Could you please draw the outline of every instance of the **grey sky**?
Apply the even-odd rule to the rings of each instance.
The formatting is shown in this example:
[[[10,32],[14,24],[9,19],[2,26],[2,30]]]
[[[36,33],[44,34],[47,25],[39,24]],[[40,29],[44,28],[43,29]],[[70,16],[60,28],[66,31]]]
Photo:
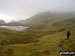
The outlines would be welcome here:
[[[48,11],[52,11],[50,12],[54,11],[53,12],[57,11],[68,12],[75,12],[75,0],[0,0],[0,19],[2,19],[6,21],[7,22],[11,21],[12,20],[20,20],[28,18],[35,14],[39,12]]]

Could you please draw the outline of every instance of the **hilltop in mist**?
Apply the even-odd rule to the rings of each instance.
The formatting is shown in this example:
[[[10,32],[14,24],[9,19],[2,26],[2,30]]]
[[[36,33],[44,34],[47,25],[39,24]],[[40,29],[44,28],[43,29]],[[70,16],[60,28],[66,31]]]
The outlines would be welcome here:
[[[70,12],[72,13],[68,12],[70,13],[62,13],[58,12],[60,13],[56,12],[54,13],[47,11],[48,12],[44,12],[38,13],[29,18],[25,20],[13,21],[12,21],[6,24],[9,25],[18,25],[31,24],[49,24],[55,21],[64,19],[69,18],[75,18],[75,13]],[[1,25],[2,23],[5,24],[5,23],[2,19],[0,23]]]
[[[48,24],[56,20],[68,18],[74,18],[75,17],[75,13],[58,13],[46,12],[41,12],[43,13],[38,13],[35,15],[25,20],[23,20],[17,21],[23,24]]]
[[[4,20],[0,20],[0,25],[2,25],[6,24]]]

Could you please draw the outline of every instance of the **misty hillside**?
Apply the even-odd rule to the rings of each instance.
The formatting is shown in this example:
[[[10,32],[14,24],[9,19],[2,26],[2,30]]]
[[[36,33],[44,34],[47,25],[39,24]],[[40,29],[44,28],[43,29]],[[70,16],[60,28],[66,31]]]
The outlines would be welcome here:
[[[7,25],[14,25],[12,26],[16,25],[14,26],[22,25],[20,22],[14,21],[9,22]]]
[[[60,27],[66,27],[64,26],[68,27],[71,26],[69,27],[74,26],[75,22],[75,18],[66,18],[68,19],[61,20],[53,23],[53,26]]]
[[[71,18],[75,17],[75,13],[57,13],[45,12],[41,12],[43,13],[39,13],[31,17],[26,20],[23,20],[19,21],[20,23],[25,24],[48,24],[53,23],[51,22],[61,19],[59,20],[67,18]]]
[[[5,23],[5,21],[4,20],[0,20],[0,25],[6,24]]]
[[[27,25],[27,24],[30,24],[31,25],[31,24],[35,24],[36,25],[36,24],[38,25],[41,24],[41,25],[47,25],[47,24],[49,25],[50,24],[54,23],[53,25],[59,25],[57,22],[57,21],[62,21],[63,19],[68,19],[68,18],[75,18],[75,13],[52,13],[52,12],[41,12],[41,13],[38,13],[33,16],[25,20],[19,20],[19,21],[11,21],[12,22],[6,23],[3,20],[0,20],[0,25],[16,25],[17,26],[17,25]],[[61,25],[61,24],[60,25]]]

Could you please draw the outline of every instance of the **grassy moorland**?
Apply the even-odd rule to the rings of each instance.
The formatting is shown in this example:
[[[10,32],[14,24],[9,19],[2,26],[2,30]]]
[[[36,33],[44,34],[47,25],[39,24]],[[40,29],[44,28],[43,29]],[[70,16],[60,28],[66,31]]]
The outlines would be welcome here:
[[[7,56],[5,55],[10,56],[10,55],[14,56],[18,56],[16,55],[21,56],[42,56],[43,54],[43,56],[56,54],[56,51],[58,51],[57,48],[58,50],[58,45],[57,45],[61,39],[64,39],[62,38],[58,38],[62,35],[64,34],[60,31],[55,31],[55,33],[53,30],[53,34],[51,30],[51,32],[48,31],[47,33],[46,31],[40,32],[33,32],[29,33],[31,32],[26,33],[26,36],[24,31],[22,32],[17,32],[5,30],[1,32],[0,33],[3,34],[0,38],[1,38],[0,43],[1,41],[0,45],[1,43],[0,47],[0,51],[1,49],[0,54],[2,56]],[[29,35],[29,34],[33,34],[34,35]],[[60,35],[59,33],[60,32]]]
[[[55,25],[55,22],[52,26],[52,27],[48,25],[47,25],[46,29],[45,26],[43,29],[43,26],[37,27],[39,26],[35,27],[37,26],[33,27],[30,27],[32,28],[22,31],[15,31],[4,29],[0,29],[0,56],[58,56],[59,54],[59,45],[63,43],[60,42],[64,41],[63,47],[62,47],[64,51],[71,51],[75,50],[75,44],[74,46],[75,40],[74,36],[75,38],[74,32],[75,34],[75,28],[74,23],[72,23],[68,24],[68,27],[67,25],[68,21],[67,23],[63,21],[61,21],[60,20],[58,25],[58,22],[56,22],[57,24]],[[71,33],[70,40],[65,40],[66,38],[66,32],[67,30],[71,30]],[[59,26],[60,22],[62,23],[62,27],[60,24]],[[63,27],[64,26],[66,27]]]

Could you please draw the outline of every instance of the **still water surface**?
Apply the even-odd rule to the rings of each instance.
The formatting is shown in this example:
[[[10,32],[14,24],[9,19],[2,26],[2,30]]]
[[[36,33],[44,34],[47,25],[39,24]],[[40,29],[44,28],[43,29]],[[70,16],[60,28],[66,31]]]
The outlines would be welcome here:
[[[30,27],[20,26],[0,26],[0,28],[4,28],[12,30],[21,31],[26,29]]]

